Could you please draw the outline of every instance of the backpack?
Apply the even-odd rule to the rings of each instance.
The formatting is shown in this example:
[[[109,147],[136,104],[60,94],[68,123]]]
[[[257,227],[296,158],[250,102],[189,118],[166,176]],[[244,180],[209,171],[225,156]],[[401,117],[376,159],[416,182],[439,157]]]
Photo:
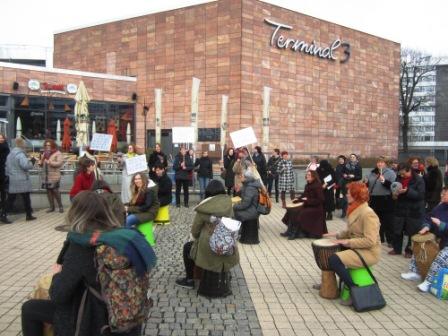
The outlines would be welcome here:
[[[234,254],[236,243],[238,236],[238,230],[241,223],[237,221],[231,219],[223,218],[223,219],[211,216],[210,221],[216,225],[212,234],[210,237],[209,242],[210,249],[216,254],[220,256],[229,256]],[[231,229],[225,225],[225,221],[230,221],[237,222],[231,224],[236,224],[238,228]]]
[[[87,287],[93,295],[106,304],[108,313],[108,324],[101,329],[110,329],[111,332],[121,333],[126,332],[146,322],[153,301],[148,297],[149,283],[149,272],[139,277],[129,262],[128,258],[118,254],[114,248],[104,245],[96,246],[96,255],[95,259],[98,269],[98,279],[101,286],[101,293],[90,286]]]
[[[272,203],[270,198],[267,192],[264,188],[260,189],[259,190],[259,194],[257,207],[257,212],[262,215],[268,215],[270,212],[272,207]]]

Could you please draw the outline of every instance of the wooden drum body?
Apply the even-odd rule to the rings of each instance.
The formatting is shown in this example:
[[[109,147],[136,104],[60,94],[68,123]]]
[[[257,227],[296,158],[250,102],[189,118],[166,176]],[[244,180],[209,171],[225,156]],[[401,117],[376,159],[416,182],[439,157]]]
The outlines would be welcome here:
[[[339,297],[338,288],[335,273],[330,269],[329,264],[329,260],[330,256],[339,251],[341,251],[341,246],[330,239],[320,239],[312,242],[312,247],[316,262],[318,266],[322,271],[322,278],[319,293],[320,296],[327,299],[335,299]]]
[[[412,236],[412,245],[413,253],[415,257],[417,268],[421,277],[426,278],[429,268],[439,252],[439,246],[435,239],[435,235],[431,233],[423,234],[417,234]]]

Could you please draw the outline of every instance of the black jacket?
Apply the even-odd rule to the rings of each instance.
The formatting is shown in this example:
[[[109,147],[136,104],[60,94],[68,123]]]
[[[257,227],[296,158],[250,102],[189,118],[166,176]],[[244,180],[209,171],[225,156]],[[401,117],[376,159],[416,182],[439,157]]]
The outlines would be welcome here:
[[[279,161],[280,163],[281,157],[279,156],[277,157],[271,156],[268,161],[267,164],[267,168],[268,176],[270,177],[274,177],[278,176],[277,169]]]
[[[5,178],[5,166],[7,157],[10,152],[10,150],[7,142],[5,140],[5,142],[0,144],[0,184],[3,184],[3,182]]]
[[[425,183],[422,177],[414,173],[413,173],[412,177],[407,188],[407,192],[399,195],[396,201],[394,213],[395,217],[405,217],[411,220],[419,221],[418,225],[420,225],[424,214],[425,204]],[[401,183],[402,179],[401,176],[398,176],[396,181]]]
[[[74,335],[76,327],[76,321],[81,300],[85,290],[85,283],[97,290],[101,291],[100,285],[97,279],[97,270],[94,264],[94,259],[95,247],[84,247],[80,245],[66,241],[58,259],[58,263],[62,263],[62,271],[54,275],[49,292],[51,299],[56,306],[53,323],[56,336],[70,336]],[[82,316],[79,336],[94,336],[101,335],[101,328],[108,323],[108,317],[107,308],[104,303],[88,292],[87,294],[85,308]],[[138,335],[137,330],[133,330],[132,332],[116,334],[113,335],[131,336]]]
[[[355,165],[353,165],[349,162],[347,162],[344,166],[342,170],[342,174],[353,175],[355,176],[352,178],[347,177],[343,178],[348,182],[358,181],[362,179],[362,169],[358,161]]]
[[[183,156],[179,153],[175,158],[173,165],[173,168],[175,172],[175,179],[178,180],[190,180],[189,175],[189,174],[193,169],[194,167],[193,162],[190,156],[186,154],[187,155]],[[185,160],[185,169],[182,168],[181,165]]]
[[[155,182],[157,183],[158,187],[158,198],[160,203],[160,207],[165,206],[171,204],[172,200],[172,182],[170,178],[168,177],[166,173],[160,177],[156,177],[154,181]]]
[[[153,151],[153,153],[149,155],[148,166],[150,171],[152,171],[152,169],[156,164],[160,163],[166,168],[168,164],[167,160],[167,156],[162,152],[159,153],[155,151]]]
[[[225,186],[228,188],[232,188],[234,185],[234,180],[235,174],[233,171],[233,167],[236,161],[234,157],[231,157],[227,155],[224,158],[224,169],[226,170],[225,175]]]
[[[343,177],[343,173],[345,165],[345,163],[343,164],[338,164],[335,169],[335,182],[339,185],[341,184]]]
[[[253,160],[256,165],[258,173],[259,173],[261,178],[264,180],[267,176],[266,161],[265,156],[262,154],[255,154],[257,155],[253,155]]]
[[[194,163],[195,168],[198,167],[197,173],[198,177],[206,177],[212,179],[213,179],[213,175],[212,160],[208,157],[202,157],[196,159],[195,164]]]
[[[440,197],[443,185],[443,179],[442,174],[439,168],[430,166],[427,169],[427,174],[424,175],[425,187],[426,193],[425,198],[426,202],[431,203],[439,203],[442,197]]]

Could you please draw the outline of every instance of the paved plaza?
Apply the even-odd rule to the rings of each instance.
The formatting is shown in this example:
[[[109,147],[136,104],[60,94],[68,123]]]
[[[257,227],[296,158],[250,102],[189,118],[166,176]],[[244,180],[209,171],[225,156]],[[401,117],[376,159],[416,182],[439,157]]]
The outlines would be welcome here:
[[[407,268],[408,259],[398,256],[387,256],[388,249],[384,246],[382,261],[373,268],[388,304],[383,310],[359,314],[350,308],[339,305],[337,300],[323,300],[311,286],[320,280],[320,271],[315,263],[309,239],[289,241],[279,235],[285,228],[280,219],[284,211],[276,204],[271,215],[261,217],[260,245],[252,246],[240,245],[241,267],[234,268],[232,275],[232,295],[224,299],[206,299],[198,296],[194,290],[187,290],[174,285],[175,279],[183,275],[182,246],[188,239],[193,216],[193,209],[171,209],[172,224],[157,229],[157,247],[158,265],[152,274],[151,284],[154,306],[151,311],[146,329],[145,335],[367,335],[448,335],[446,324],[447,302],[438,300],[431,295],[417,292],[415,284],[401,280],[398,275]],[[0,225],[0,327],[0,335],[20,335],[20,306],[32,290],[39,276],[48,272],[62,245],[65,234],[53,228],[64,223],[64,216],[58,213],[47,214],[41,211],[36,213],[38,220],[31,222],[24,222],[24,214],[10,217],[16,222],[12,225]],[[339,218],[328,223],[330,230],[340,230],[345,224]]]

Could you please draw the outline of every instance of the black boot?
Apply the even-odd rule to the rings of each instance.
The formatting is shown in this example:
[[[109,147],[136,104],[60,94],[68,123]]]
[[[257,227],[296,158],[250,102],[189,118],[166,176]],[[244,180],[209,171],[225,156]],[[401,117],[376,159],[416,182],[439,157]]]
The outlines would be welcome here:
[[[32,214],[28,214],[26,217],[26,221],[31,221],[37,219],[36,217],[32,216]]]
[[[327,212],[326,220],[327,220],[331,221],[333,218],[332,212]]]
[[[1,215],[0,218],[0,222],[6,224],[10,224],[13,222],[9,220],[8,219],[6,213],[5,213]]]

